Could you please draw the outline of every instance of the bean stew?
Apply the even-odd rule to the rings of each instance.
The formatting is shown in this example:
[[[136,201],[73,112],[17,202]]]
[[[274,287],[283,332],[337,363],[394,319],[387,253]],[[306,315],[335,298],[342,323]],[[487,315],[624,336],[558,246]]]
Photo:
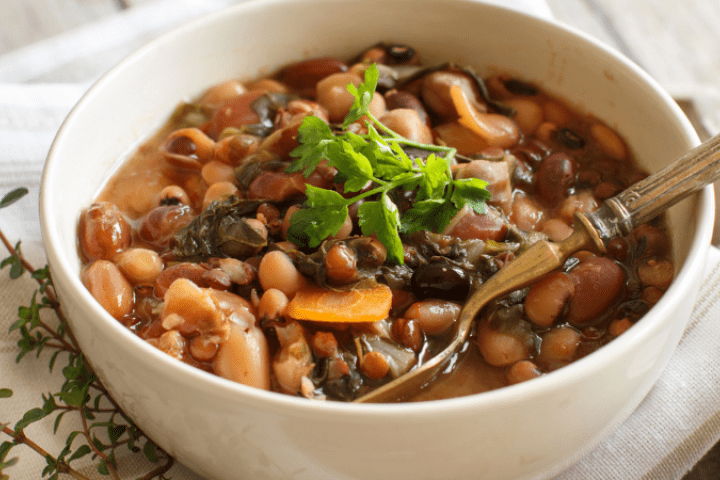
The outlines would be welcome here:
[[[488,278],[538,239],[563,240],[571,233],[574,213],[595,211],[603,201],[645,177],[621,136],[607,125],[524,80],[501,74],[482,79],[470,69],[452,64],[424,66],[418,53],[406,45],[378,44],[348,62],[334,58],[314,58],[293,63],[268,76],[248,81],[231,80],[211,87],[195,101],[180,104],[168,123],[125,162],[78,221],[83,284],[107,312],[145,341],[181,361],[230,380],[263,389],[319,400],[351,401],[419,365],[445,347],[464,300]],[[411,401],[473,394],[537,378],[588,355],[628,330],[664,294],[674,276],[669,237],[661,218],[611,242],[606,256],[579,251],[559,270],[490,304],[477,318],[475,330],[449,368]]]

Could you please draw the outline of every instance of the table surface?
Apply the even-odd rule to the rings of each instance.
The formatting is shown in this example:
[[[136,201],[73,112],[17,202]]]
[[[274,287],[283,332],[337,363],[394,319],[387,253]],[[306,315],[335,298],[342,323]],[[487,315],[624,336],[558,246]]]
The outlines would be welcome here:
[[[643,68],[672,94],[677,96],[703,139],[720,131],[720,123],[716,119],[696,117],[692,104],[684,103],[683,94],[693,88],[720,86],[720,2],[716,0],[656,0],[649,2],[634,0],[546,0],[556,18],[589,34],[620,51]],[[1,0],[0,5],[0,18],[4,19],[0,28],[0,55],[41,40],[153,0]],[[720,444],[713,448],[682,480],[707,480],[720,478]]]

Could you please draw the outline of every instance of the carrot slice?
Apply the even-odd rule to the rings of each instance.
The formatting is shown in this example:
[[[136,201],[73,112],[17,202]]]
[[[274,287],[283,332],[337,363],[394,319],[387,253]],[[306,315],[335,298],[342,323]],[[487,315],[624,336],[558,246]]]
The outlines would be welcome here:
[[[458,122],[465,127],[486,140],[491,147],[508,148],[516,144],[520,136],[518,128],[512,120],[504,115],[480,112],[471,102],[466,93],[457,84],[450,87],[450,94],[454,105],[459,116]]]
[[[284,314],[295,319],[329,322],[370,322],[382,320],[388,317],[392,301],[392,294],[390,288],[383,284],[377,284],[371,288],[346,291],[335,291],[327,290],[314,286],[299,290],[287,306]]]

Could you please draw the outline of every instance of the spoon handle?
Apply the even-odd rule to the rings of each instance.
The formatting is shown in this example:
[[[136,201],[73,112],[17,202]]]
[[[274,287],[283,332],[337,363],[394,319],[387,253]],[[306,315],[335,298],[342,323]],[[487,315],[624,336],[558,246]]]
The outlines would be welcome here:
[[[586,216],[597,231],[601,239],[606,242],[617,236],[626,236],[636,227],[652,219],[676,203],[714,181],[720,177],[720,133],[690,151],[665,168],[637,183],[617,195],[606,200],[598,210]]]

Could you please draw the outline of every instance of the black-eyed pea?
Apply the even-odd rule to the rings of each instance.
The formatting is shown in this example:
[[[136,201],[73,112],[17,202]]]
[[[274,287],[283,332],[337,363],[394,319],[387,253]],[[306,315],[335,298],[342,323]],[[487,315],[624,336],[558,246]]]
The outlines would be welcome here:
[[[672,264],[669,260],[651,258],[645,260],[637,266],[637,275],[644,286],[653,286],[665,291],[672,282],[674,274],[674,269]]]
[[[172,132],[168,136],[164,144],[160,147],[160,151],[168,162],[177,167],[195,169],[200,169],[203,164],[213,159],[215,151],[215,142],[197,127],[179,129]]]
[[[227,163],[213,159],[204,165],[201,170],[201,175],[203,179],[208,186],[221,182],[234,182],[235,180],[234,167]]]
[[[620,137],[618,134],[608,127],[600,123],[594,123],[590,128],[590,135],[604,153],[616,159],[621,160],[627,159],[628,151],[624,141]]]
[[[159,274],[163,271],[164,263],[159,254],[153,250],[142,248],[130,248],[121,252],[113,258],[113,261],[118,267],[127,279],[134,285],[153,285]]]
[[[551,327],[562,314],[566,308],[568,303],[575,293],[575,283],[569,275],[563,272],[557,272],[535,284],[530,289],[525,300],[525,313],[532,322],[541,327]]]
[[[82,281],[85,286],[98,303],[113,317],[118,320],[133,312],[135,301],[133,288],[117,266],[109,260],[97,260],[84,270],[82,274]]]
[[[540,229],[540,231],[546,234],[552,241],[557,242],[563,241],[571,235],[573,231],[572,227],[562,220],[557,218],[552,218],[543,223]]]
[[[372,351],[363,355],[360,365],[362,372],[368,377],[372,379],[377,380],[384,378],[390,370],[389,364],[385,357],[380,352]]]
[[[477,342],[480,352],[487,363],[494,366],[508,366],[530,357],[530,349],[526,342],[519,335],[493,328],[490,326],[489,322],[484,322],[479,328],[477,336]]]
[[[163,188],[156,196],[153,200],[153,208],[166,205],[175,205],[179,204],[184,205],[191,205],[191,200],[189,196],[182,187],[175,185],[170,185]]]
[[[529,360],[522,360],[511,365],[506,372],[506,378],[509,384],[516,384],[539,377],[543,374],[536,364]]]
[[[239,195],[239,190],[235,184],[231,181],[221,181],[211,185],[205,193],[203,200],[203,209],[207,208],[212,203],[221,201],[232,195]]]
[[[266,290],[265,290],[261,297],[257,307],[258,318],[269,320],[277,320],[283,317],[286,308],[289,302],[287,295],[280,290],[275,288],[271,288]]]
[[[264,290],[275,288],[281,291],[290,299],[307,283],[303,276],[297,269],[288,255],[280,251],[271,251],[264,255],[258,267],[258,278]]]
[[[390,110],[379,118],[380,122],[396,133],[409,140],[427,144],[433,142],[433,137],[430,129],[417,112],[416,110],[407,108],[398,108],[393,110]]]
[[[220,347],[213,361],[213,370],[215,374],[233,381],[258,388],[270,390],[270,356],[267,341],[262,331],[258,328],[252,327],[246,330],[230,321],[228,338]]]
[[[461,308],[459,304],[450,301],[437,299],[427,299],[412,304],[406,311],[403,316],[409,320],[416,320],[421,330],[427,335],[439,335],[449,330],[456,321],[459,315]]]
[[[626,278],[623,270],[616,262],[606,257],[597,257],[593,256],[579,263],[569,274],[575,284],[575,294],[569,301],[568,319],[569,323],[575,326],[583,326],[590,323],[597,318],[613,304],[619,297],[623,290]]]
[[[538,363],[550,366],[555,366],[569,363],[573,361],[581,341],[581,334],[576,330],[569,326],[562,326],[550,330],[543,335],[538,358]]]
[[[525,98],[517,97],[503,101],[506,105],[514,109],[516,113],[513,117],[513,119],[522,133],[526,135],[532,135],[544,120],[544,115],[542,107],[536,101]]]
[[[131,245],[131,227],[121,212],[115,205],[108,202],[98,202],[93,204],[81,214],[78,226],[78,239],[81,252],[88,260],[111,259],[118,253]]]

